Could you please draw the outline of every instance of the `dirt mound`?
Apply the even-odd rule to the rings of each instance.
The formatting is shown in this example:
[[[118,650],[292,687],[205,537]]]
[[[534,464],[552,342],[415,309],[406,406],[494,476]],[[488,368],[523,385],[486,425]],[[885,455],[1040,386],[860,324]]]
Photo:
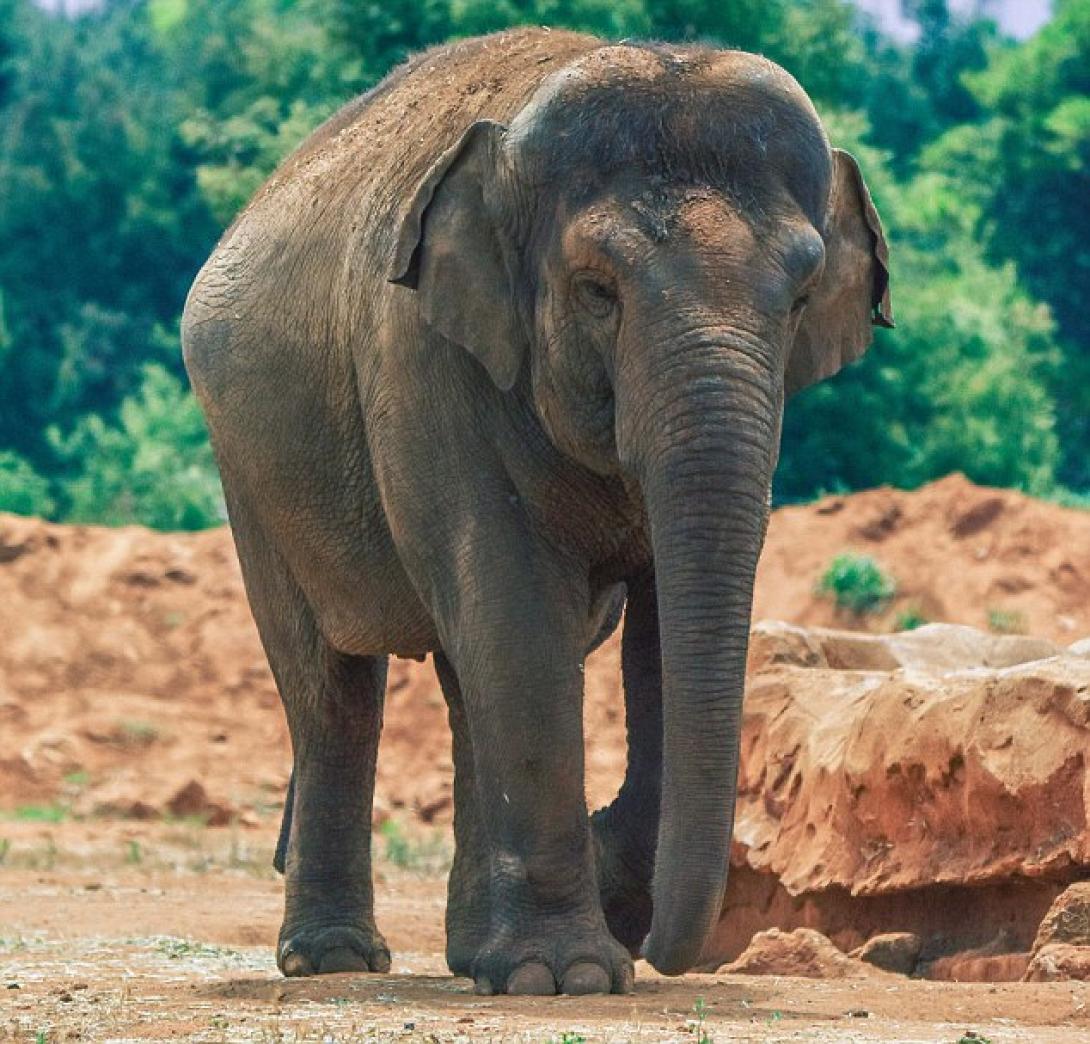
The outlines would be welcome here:
[[[286,728],[247,606],[227,530],[190,535],[153,533],[139,528],[66,527],[0,514],[0,723],[9,742],[0,754],[0,807],[63,801],[79,813],[159,814],[193,780],[202,784],[209,807],[241,813],[269,811],[282,797],[288,762]],[[980,625],[991,607],[1055,640],[1090,635],[1090,513],[1063,509],[1007,491],[981,489],[956,475],[911,494],[883,489],[775,512],[758,580],[755,618],[774,617],[796,623],[884,628],[899,610],[911,604],[932,618]],[[449,817],[451,765],[443,704],[430,665],[392,661],[378,788],[379,810],[410,808],[429,819]],[[587,664],[588,788],[594,804],[609,800],[625,764],[616,638]],[[848,548],[873,553],[898,580],[900,595],[880,617],[846,618],[813,589],[833,555]]]
[[[979,487],[956,474],[910,493],[883,488],[847,496],[828,497],[809,506],[784,508],[774,513],[758,577],[754,619],[778,619],[811,626],[832,626],[888,632],[902,613],[911,612],[929,621],[962,623],[983,629],[1019,631],[1067,643],[1090,634],[1090,512],[1061,508],[1011,491]],[[813,596],[813,587],[836,553],[853,551],[873,556],[895,580],[898,591],[882,612],[862,618],[837,612],[830,601]]]
[[[735,960],[720,970],[729,973],[755,975],[783,975],[823,979],[860,978],[881,973],[871,967],[844,954],[827,937],[812,929],[798,928],[789,933],[773,928],[754,936],[744,952]]]

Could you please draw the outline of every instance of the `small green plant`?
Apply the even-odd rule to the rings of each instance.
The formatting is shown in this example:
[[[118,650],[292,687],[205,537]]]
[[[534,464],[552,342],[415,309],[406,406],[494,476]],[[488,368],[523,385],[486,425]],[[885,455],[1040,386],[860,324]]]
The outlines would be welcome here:
[[[143,852],[142,847],[137,840],[130,840],[126,848],[125,861],[126,865],[140,865],[143,861]]]
[[[698,997],[693,1006],[694,1018],[688,1020],[686,1025],[688,1030],[692,1035],[697,1044],[712,1044],[713,1039],[709,1033],[706,1025],[709,1012],[709,1007],[703,997]]]
[[[9,839],[5,838],[0,838],[0,866],[4,866],[11,849],[11,843]]]
[[[88,772],[82,770],[78,770],[67,774],[63,777],[65,783],[73,787],[80,788],[85,787],[90,781],[90,776]]]
[[[895,618],[893,626],[894,631],[899,632],[915,630],[930,622],[917,606],[909,606],[899,612]]]
[[[833,598],[838,608],[860,615],[877,611],[896,593],[896,583],[871,556],[848,552],[836,555],[818,582],[817,593]]]
[[[132,747],[146,747],[154,743],[160,736],[160,730],[153,724],[138,720],[124,720],[118,723],[116,735],[123,746]]]
[[[55,804],[53,805],[26,805],[17,807],[14,813],[14,818],[19,821],[49,823],[62,823],[67,817],[70,811],[66,806]]]
[[[586,1044],[586,1037],[579,1033],[574,1031],[564,1031],[557,1035],[550,1038],[550,1044]]]
[[[445,839],[438,833],[424,839],[414,839],[407,836],[402,827],[396,820],[389,819],[382,824],[379,831],[385,842],[385,859],[401,869],[422,873],[445,870],[449,866],[450,854]]]
[[[1024,614],[1016,610],[1007,610],[999,608],[989,608],[987,614],[988,627],[995,634],[1023,634],[1027,632],[1027,622]]]
[[[973,1030],[967,1030],[959,1038],[955,1044],[991,1044],[991,1039]]]

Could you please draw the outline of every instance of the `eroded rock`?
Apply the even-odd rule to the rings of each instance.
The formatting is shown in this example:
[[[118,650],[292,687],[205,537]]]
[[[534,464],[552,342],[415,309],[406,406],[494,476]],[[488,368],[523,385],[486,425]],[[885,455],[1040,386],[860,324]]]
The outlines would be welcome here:
[[[1034,954],[1024,975],[1024,981],[1035,982],[1078,980],[1083,981],[1090,980],[1090,946],[1076,946],[1068,944],[1057,943],[1044,946]]]
[[[1035,953],[1051,944],[1066,944],[1078,946],[1090,946],[1090,881],[1080,881],[1071,885],[1059,895],[1043,919],[1032,946]]]
[[[843,950],[850,951],[878,933],[913,932],[923,941],[919,967],[947,977],[1012,979],[1022,974],[1040,919],[1066,883],[1090,873],[1090,770],[1090,661],[1063,646],[1034,639],[986,634],[964,626],[934,625],[906,634],[879,636],[763,622],[755,628],[745,709],[732,877],[720,927],[705,953],[723,960],[736,957],[748,934],[771,926],[820,928]],[[986,949],[1000,931],[1005,943],[997,950]]]
[[[773,928],[755,935],[746,949],[738,958],[719,970],[729,973],[756,975],[776,975],[826,979],[838,979],[860,977],[877,973],[870,967],[844,954],[824,935],[812,929],[800,928],[787,932]]]
[[[877,934],[851,955],[884,971],[905,975],[909,975],[914,971],[922,950],[922,942],[918,934],[907,932]]]

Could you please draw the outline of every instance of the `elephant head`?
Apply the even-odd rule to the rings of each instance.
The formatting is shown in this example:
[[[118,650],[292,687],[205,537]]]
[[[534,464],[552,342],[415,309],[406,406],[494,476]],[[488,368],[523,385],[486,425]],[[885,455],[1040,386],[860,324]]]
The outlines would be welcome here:
[[[548,435],[563,452],[601,473],[621,473],[637,483],[645,503],[656,570],[663,674],[663,773],[652,926],[643,953],[660,972],[679,973],[693,966],[722,905],[733,820],[744,669],[755,570],[764,534],[785,398],[860,356],[870,342],[872,324],[891,326],[886,246],[877,214],[854,158],[831,148],[809,98],[786,72],[764,59],[743,53],[621,45],[594,50],[546,80],[508,126],[479,121],[436,163],[407,213],[397,246],[393,281],[415,289],[425,321],[476,357],[500,389],[529,393]]]

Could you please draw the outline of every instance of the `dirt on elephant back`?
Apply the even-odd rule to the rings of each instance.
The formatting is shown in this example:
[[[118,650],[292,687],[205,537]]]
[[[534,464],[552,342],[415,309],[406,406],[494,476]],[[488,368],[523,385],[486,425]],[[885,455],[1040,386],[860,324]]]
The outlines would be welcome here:
[[[452,767],[444,706],[430,663],[392,661],[377,790],[380,916],[396,950],[394,971],[419,977],[285,984],[270,964],[280,891],[269,865],[289,764],[283,715],[248,611],[228,531],[187,535],[55,525],[0,514],[0,833],[0,1040],[82,1033],[82,1039],[189,1036],[212,1040],[321,1039],[322,1029],[441,1039],[685,1039],[699,1032],[698,997],[710,1005],[709,1035],[741,1040],[956,1040],[970,1028],[999,1041],[1083,1040],[1046,1027],[1067,1025],[1090,1040],[1089,995],[1081,984],[1002,985],[856,981],[806,983],[716,975],[665,982],[640,969],[638,998],[546,1004],[474,998],[464,982],[429,977],[442,975],[442,871],[449,854]],[[912,493],[883,489],[780,510],[773,517],[758,579],[755,615],[806,625],[889,632],[901,614],[1007,632],[1020,630],[1065,646],[1090,634],[1090,512],[1070,510],[951,477]],[[592,806],[610,800],[622,775],[625,756],[617,638],[612,638],[587,664],[587,787]],[[896,581],[897,594],[878,614],[847,616],[814,590],[831,559],[845,550],[868,554]]]

